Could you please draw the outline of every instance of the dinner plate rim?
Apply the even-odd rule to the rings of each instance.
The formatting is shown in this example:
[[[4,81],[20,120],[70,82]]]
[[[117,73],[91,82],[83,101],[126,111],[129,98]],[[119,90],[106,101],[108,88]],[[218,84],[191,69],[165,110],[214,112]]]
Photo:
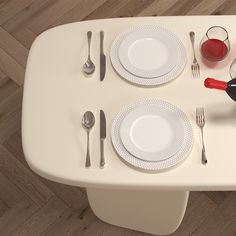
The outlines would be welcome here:
[[[110,134],[113,147],[116,152],[122,160],[126,162],[130,166],[131,166],[140,170],[153,171],[159,171],[163,170],[168,169],[177,165],[185,160],[188,156],[191,151],[193,144],[193,133],[192,126],[190,120],[186,114],[178,107],[166,101],[158,99],[152,99],[148,98],[146,99],[138,100],[123,107],[118,113],[114,119],[112,125]],[[121,145],[121,141],[118,134],[117,125],[119,129],[119,124],[121,117],[125,115],[130,109],[140,104],[152,104],[154,103],[158,103],[171,108],[177,109],[179,116],[180,114],[185,122],[185,129],[186,133],[185,138],[185,142],[178,152],[172,157],[162,161],[151,162],[142,160],[137,158],[132,155]]]
[[[157,86],[171,81],[175,79],[181,74],[184,69],[187,62],[187,59],[185,47],[176,34],[168,30],[167,29],[157,25],[144,25],[140,26],[135,26],[131,27],[127,30],[119,34],[114,40],[111,46],[110,51],[110,60],[112,65],[114,69],[117,73],[120,76],[124,79],[133,84],[136,85],[148,87],[153,86]],[[122,65],[119,60],[118,54],[117,52],[120,42],[122,39],[124,37],[134,30],[138,30],[143,28],[152,28],[169,32],[176,38],[176,42],[179,46],[179,52],[180,52],[178,65],[175,66],[173,70],[169,73],[160,77],[153,78],[149,79],[136,76],[128,72]]]

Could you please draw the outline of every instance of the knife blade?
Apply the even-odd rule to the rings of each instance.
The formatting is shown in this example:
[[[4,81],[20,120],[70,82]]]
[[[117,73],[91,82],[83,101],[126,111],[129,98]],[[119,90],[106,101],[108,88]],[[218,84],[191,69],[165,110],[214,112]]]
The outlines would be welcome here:
[[[104,31],[100,31],[100,81],[103,81],[105,76],[106,70],[106,57],[104,53],[103,45],[104,37]]]
[[[106,138],[106,121],[105,114],[103,110],[100,110],[100,155],[101,153],[100,162],[100,167],[103,168],[105,164],[104,151],[104,141]]]

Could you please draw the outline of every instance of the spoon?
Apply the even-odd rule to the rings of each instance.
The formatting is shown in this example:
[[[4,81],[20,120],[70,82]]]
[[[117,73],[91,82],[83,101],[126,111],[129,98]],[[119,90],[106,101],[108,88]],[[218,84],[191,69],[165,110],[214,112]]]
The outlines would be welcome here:
[[[87,75],[91,75],[95,70],[95,66],[90,57],[90,48],[91,42],[92,32],[90,31],[87,32],[88,48],[88,56],[87,60],[83,66],[83,72]]]
[[[87,133],[87,147],[86,160],[85,167],[90,167],[91,165],[90,156],[89,139],[89,133],[93,126],[94,126],[95,122],[95,118],[92,112],[90,111],[88,111],[84,113],[82,120],[82,125],[85,129]]]

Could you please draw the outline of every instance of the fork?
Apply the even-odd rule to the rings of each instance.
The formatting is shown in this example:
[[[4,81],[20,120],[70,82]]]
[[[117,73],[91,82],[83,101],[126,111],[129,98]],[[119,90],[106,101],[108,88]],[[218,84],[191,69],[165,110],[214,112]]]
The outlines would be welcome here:
[[[192,45],[194,58],[192,63],[191,66],[192,74],[193,78],[197,78],[200,77],[200,67],[197,61],[195,53],[194,45],[195,37],[195,33],[191,31],[189,34],[190,36],[190,38]]]
[[[203,136],[203,128],[205,124],[205,120],[204,109],[203,107],[197,107],[196,110],[196,122],[198,126],[201,130],[202,142],[202,164],[206,164],[207,162],[206,154],[205,153],[205,148]]]

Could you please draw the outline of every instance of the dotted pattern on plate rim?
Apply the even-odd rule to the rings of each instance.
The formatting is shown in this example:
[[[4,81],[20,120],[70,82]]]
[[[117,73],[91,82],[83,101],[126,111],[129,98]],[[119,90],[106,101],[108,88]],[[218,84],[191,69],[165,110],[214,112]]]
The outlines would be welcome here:
[[[177,107],[165,101],[157,99],[143,99],[145,100],[138,101],[126,106],[118,113],[113,122],[111,130],[111,137],[112,143],[115,149],[122,159],[123,159],[127,162],[136,167],[147,170],[160,170],[164,169],[169,168],[181,162],[187,157],[191,150],[193,143],[193,134],[192,127],[185,113]],[[152,162],[142,160],[137,158],[128,152],[124,147],[120,138],[119,132],[122,121],[127,114],[134,109],[140,106],[148,106],[150,105],[156,105],[158,109],[162,109],[169,110],[176,113],[177,116],[182,120],[185,133],[184,142],[180,149],[176,154],[169,158],[162,161]]]
[[[170,81],[176,78],[183,70],[186,64],[187,60],[185,49],[183,44],[177,36],[177,35],[170,31],[165,28],[153,25],[145,25],[147,26],[132,27],[128,30],[120,34],[114,41],[111,47],[110,54],[110,56],[111,62],[114,68],[117,72],[119,74],[125,79],[135,84],[137,84],[147,86],[153,86],[162,84]],[[178,48],[178,57],[177,64],[172,71],[162,76],[155,78],[148,79],[139,77],[132,74],[125,69],[120,62],[118,54],[118,51],[120,44],[124,38],[130,34],[135,31],[139,31],[140,30],[154,30],[166,35],[168,37],[173,40],[173,43],[175,43],[177,48]]]

